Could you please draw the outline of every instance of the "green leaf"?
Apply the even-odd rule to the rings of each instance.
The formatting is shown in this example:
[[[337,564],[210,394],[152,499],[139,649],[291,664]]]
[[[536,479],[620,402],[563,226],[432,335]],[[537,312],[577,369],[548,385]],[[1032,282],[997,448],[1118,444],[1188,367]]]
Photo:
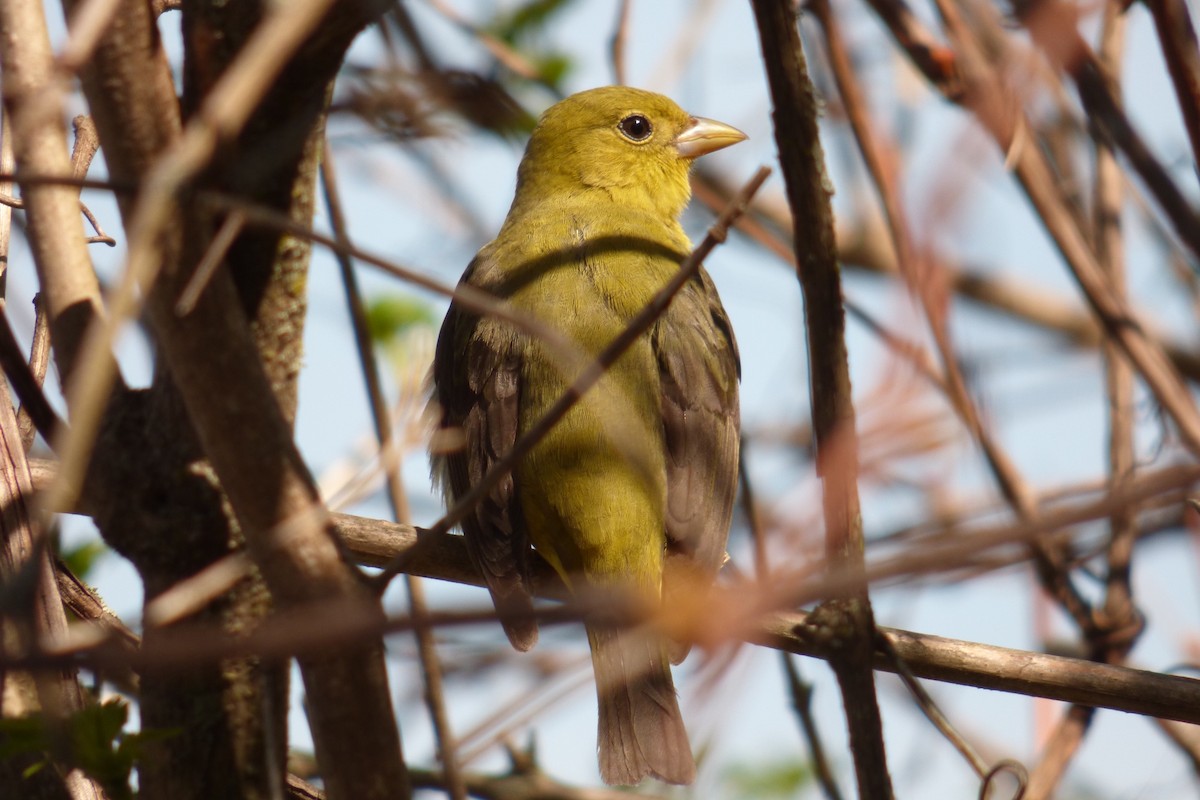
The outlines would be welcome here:
[[[108,553],[109,549],[101,539],[94,539],[67,550],[60,551],[59,557],[77,577],[84,579],[94,566],[99,557]]]
[[[726,771],[723,780],[729,790],[727,796],[752,797],[764,800],[771,798],[791,798],[796,796],[802,788],[812,783],[814,779],[814,773],[810,763],[800,758],[788,758],[756,765],[737,765]]]
[[[43,719],[39,714],[21,717],[0,719],[0,760],[5,760],[15,756],[43,752],[48,748],[48,739]]]
[[[553,16],[568,6],[572,0],[530,0],[515,9],[497,17],[489,27],[495,35],[510,44],[514,44],[517,40],[538,33],[546,26]]]
[[[128,781],[134,765],[133,756],[122,748],[122,741],[125,737],[124,727],[128,719],[128,706],[123,700],[112,699],[100,704],[92,704],[71,717],[70,729],[74,760],[79,768],[103,785],[111,800],[122,800],[133,797]]]
[[[386,344],[392,341],[401,333],[417,325],[432,326],[436,323],[435,316],[427,303],[413,296],[401,295],[389,295],[371,301],[366,310],[368,328],[372,341],[376,344]]]
[[[132,800],[133,792],[130,786],[130,778],[137,759],[141,756],[145,742],[162,740],[176,735],[178,731],[160,731],[125,732],[129,716],[128,704],[118,697],[101,703],[92,703],[52,728],[41,713],[19,718],[0,719],[0,760],[19,755],[44,755],[26,771],[30,774],[53,760],[68,768],[78,768],[102,785],[110,800]]]
[[[536,64],[539,74],[546,83],[555,86],[559,85],[570,71],[574,65],[569,56],[559,52],[547,52],[536,57]]]

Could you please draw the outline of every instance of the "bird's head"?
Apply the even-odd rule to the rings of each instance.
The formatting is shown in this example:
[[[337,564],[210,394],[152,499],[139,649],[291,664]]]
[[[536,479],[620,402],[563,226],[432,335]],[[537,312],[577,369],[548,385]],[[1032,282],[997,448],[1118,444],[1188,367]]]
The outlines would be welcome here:
[[[688,114],[667,97],[643,90],[615,86],[588,90],[569,97],[546,110],[533,132],[518,172],[517,204],[561,201],[580,194],[593,201],[608,198],[619,204],[676,219],[690,199],[688,173],[694,158],[744,140],[747,136],[729,125]]]

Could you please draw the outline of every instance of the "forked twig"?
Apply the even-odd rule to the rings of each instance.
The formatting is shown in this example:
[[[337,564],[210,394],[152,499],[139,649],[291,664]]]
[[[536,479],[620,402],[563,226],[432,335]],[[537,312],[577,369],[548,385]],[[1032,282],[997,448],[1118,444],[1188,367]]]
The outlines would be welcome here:
[[[943,737],[955,747],[980,778],[982,782],[979,797],[983,800],[990,797],[988,791],[992,781],[1001,772],[1008,772],[1016,776],[1020,786],[1011,800],[1020,800],[1024,796],[1028,778],[1024,766],[1012,760],[1003,760],[991,766],[952,724],[902,659],[888,636],[880,634],[876,638],[875,645],[891,663],[892,670],[898,675],[924,715]]]

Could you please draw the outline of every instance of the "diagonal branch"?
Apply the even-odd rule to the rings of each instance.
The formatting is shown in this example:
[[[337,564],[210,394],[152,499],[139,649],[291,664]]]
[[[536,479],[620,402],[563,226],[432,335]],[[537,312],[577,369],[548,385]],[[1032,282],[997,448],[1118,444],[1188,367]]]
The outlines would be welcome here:
[[[979,447],[1002,494],[1020,518],[1030,520],[1037,514],[1037,502],[1033,490],[1020,473],[1006,450],[985,426],[968,388],[952,346],[945,313],[933,272],[939,267],[913,243],[900,199],[891,148],[875,134],[837,24],[828,0],[819,0],[812,5],[824,30],[832,67],[858,145],[884,208],[900,271],[911,293],[917,296],[931,329],[945,375],[943,386],[952,407]],[[1063,566],[1061,554],[1045,549],[1035,542],[1035,557],[1038,575],[1044,587],[1084,629],[1092,629],[1092,611]]]
[[[7,599],[11,605],[0,619],[0,647],[6,654],[18,649],[27,651],[37,649],[40,641],[52,641],[66,636],[67,621],[53,568],[43,520],[30,511],[30,501],[33,495],[33,482],[7,388],[0,381],[0,506],[4,507],[0,521],[0,582],[6,591],[19,594]],[[60,670],[19,675],[0,669],[0,682],[5,694],[4,717],[31,712],[36,708],[9,707],[9,700],[21,696],[15,685],[26,681],[34,687],[38,707],[54,725],[64,724],[66,718],[84,709],[87,703],[87,696],[79,682],[76,666],[65,665]],[[63,779],[72,800],[102,800],[106,796],[98,783],[72,769]],[[8,784],[10,769],[0,768],[0,784]],[[47,770],[37,781],[55,781],[54,770]],[[18,792],[35,791],[30,784],[21,783]]]
[[[1150,9],[1167,66],[1175,88],[1178,108],[1183,116],[1191,145],[1194,163],[1200,163],[1200,47],[1187,3],[1183,0],[1146,0],[1145,4]]]
[[[707,256],[718,244],[724,241],[729,228],[746,207],[769,174],[769,168],[761,167],[710,228],[705,238],[684,261],[671,279],[604,349],[580,373],[564,393],[533,426],[519,437],[506,457],[498,461],[430,530],[443,534],[456,524],[502,480],[604,375],[629,347],[650,328],[680,290],[693,278]],[[376,581],[381,586],[406,568],[405,557],[398,557],[385,566]]]
[[[1177,428],[1185,445],[1193,452],[1200,452],[1200,414],[1193,399],[1159,345],[1138,324],[1126,304],[1116,298],[1083,232],[1078,228],[1042,151],[1034,146],[1018,146],[1010,155],[1015,159],[1014,172],[1043,224],[1054,241],[1092,309],[1114,341],[1119,344]],[[1024,114],[1005,100],[1010,96],[999,77],[987,62],[980,45],[950,0],[938,0],[938,6],[957,48],[958,62],[966,87],[964,102],[986,130],[1006,152],[1012,149],[1017,131],[1030,129]],[[896,0],[872,0],[876,4]]]
[[[1200,415],[1165,354],[1162,345],[1148,334],[1125,304],[1116,300],[1085,238],[1065,204],[1043,154],[1037,147],[1022,146],[1013,151],[1015,174],[1082,291],[1093,313],[1109,336],[1119,344],[1166,412],[1175,422],[1186,445],[1193,451],[1200,450]],[[955,65],[953,73],[959,80],[938,80],[932,84],[949,100],[974,111],[981,124],[1006,152],[1012,147],[1015,129],[1029,126],[1020,113],[1014,115],[996,105],[1007,93],[985,61],[981,49],[949,3],[938,3],[958,50],[951,62]],[[913,29],[924,32],[900,0],[868,0],[875,11],[888,26],[902,49],[913,42]],[[919,63],[922,51],[905,49],[911,59]]]
[[[1097,347],[1106,339],[1104,330],[1087,308],[1044,287],[1026,284],[1003,276],[1000,268],[987,265],[952,261],[938,253],[944,279],[951,291],[981,306],[1061,337],[1065,341],[1077,347]],[[865,218],[860,220],[839,223],[836,230],[839,260],[844,268],[882,276],[899,277],[899,266],[882,221]],[[791,219],[785,211],[758,201],[737,223],[738,229],[772,254],[795,267],[794,249],[790,233]],[[1200,355],[1184,344],[1172,342],[1153,326],[1151,316],[1140,312],[1134,314],[1146,332],[1163,350],[1174,367],[1190,381],[1200,381]],[[709,208],[720,210],[733,190],[711,172],[699,171],[692,182],[696,197]],[[847,300],[847,311],[852,313],[853,305]]]
[[[55,97],[60,98],[42,3],[31,0],[9,0],[0,5],[0,77],[2,81],[6,116],[9,120],[17,171],[25,175],[71,176],[73,171],[66,147],[66,132]],[[64,385],[71,382],[88,325],[102,314],[99,286],[91,267],[79,213],[78,191],[66,186],[18,181],[26,208],[28,237],[49,314],[55,355]]]
[[[1200,259],[1200,217],[1126,115],[1112,89],[1110,77],[1098,58],[1078,32],[1075,8],[1057,0],[1024,0],[1015,5],[1018,15],[1034,40],[1056,67],[1065,70],[1073,79],[1090,122],[1089,131],[1124,155],[1165,214],[1178,238],[1191,251],[1193,259]],[[1184,93],[1178,94],[1190,135],[1194,135],[1195,98]],[[1181,25],[1187,21],[1186,16],[1176,23]]]

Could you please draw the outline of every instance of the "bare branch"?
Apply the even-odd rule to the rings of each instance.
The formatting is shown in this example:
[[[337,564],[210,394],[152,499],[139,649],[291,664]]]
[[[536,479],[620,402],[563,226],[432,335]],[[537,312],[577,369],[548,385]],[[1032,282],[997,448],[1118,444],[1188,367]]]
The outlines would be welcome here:
[[[861,797],[885,799],[893,796],[882,736],[882,725],[869,658],[875,632],[867,585],[855,580],[862,570],[864,545],[858,494],[858,445],[844,334],[845,324],[840,272],[837,262],[829,183],[817,129],[817,107],[791,3],[781,0],[752,0],[772,99],[776,140],[793,221],[799,279],[804,297],[813,427],[817,451],[817,473],[821,476],[827,561],[850,577],[850,586],[838,603],[819,607],[816,613],[822,633],[843,644],[831,662],[841,688]]]
[[[12,386],[21,404],[22,409],[28,416],[36,430],[48,441],[54,441],[57,435],[66,432],[65,424],[59,419],[41,389],[41,381],[26,361],[9,323],[6,313],[0,305],[0,365]]]
[[[1146,4],[1153,16],[1161,47],[1175,88],[1178,107],[1184,119],[1191,144],[1194,161],[1200,163],[1200,47],[1187,4],[1182,0],[1149,0]],[[1110,67],[1109,74],[1117,74]]]
[[[1074,81],[1084,108],[1092,124],[1087,129],[1124,154],[1171,224],[1175,235],[1192,253],[1193,259],[1200,260],[1200,217],[1125,114],[1112,90],[1110,76],[1077,30],[1076,9],[1058,0],[1026,0],[1016,4],[1017,13],[1035,41],[1055,66],[1066,71]],[[1195,97],[1186,97],[1181,106],[1185,115],[1196,116]],[[1194,133],[1191,126],[1197,120],[1189,119],[1189,134]],[[1193,32],[1192,47],[1196,44]]]
[[[632,0],[619,0],[615,26],[610,41],[610,56],[615,85],[623,85],[627,84],[625,50]]]
[[[781,660],[784,667],[792,706],[798,717],[807,742],[818,781],[827,800],[842,800],[842,795],[829,764],[824,746],[811,711],[812,684],[802,678],[789,653],[781,652]]]
[[[1076,225],[1062,198],[1057,184],[1041,150],[1028,145],[1013,152],[1015,174],[1070,269],[1090,305],[1112,338],[1120,345],[1176,426],[1185,445],[1194,452],[1200,452],[1200,415],[1193,400],[1160,348],[1135,321],[1126,305],[1113,296],[1111,285],[1104,275],[1085,236]],[[958,49],[959,65],[966,81],[966,103],[991,136],[1008,152],[1017,130],[1029,127],[1023,113],[1011,107],[1011,96],[986,60],[973,34],[960,19],[957,9],[947,0],[939,0],[939,7]]]
[[[384,466],[389,500],[395,522],[411,522],[411,513],[402,481],[396,449],[397,445],[382,387],[382,382],[368,325],[366,309],[352,262],[340,249],[337,254],[378,444]],[[426,628],[417,628],[416,637],[426,700],[431,716],[449,795],[456,800],[466,800],[466,790],[456,752],[456,744],[446,707],[442,673],[433,632]],[[322,158],[321,175],[326,204],[336,238],[341,244],[350,241],[347,225],[342,209],[331,150],[326,141]],[[404,575],[413,617],[420,619],[428,615],[422,579],[412,575]]]
[[[10,119],[15,161],[19,172],[31,175],[72,175],[72,169],[66,148],[66,135],[56,97],[60,97],[42,4],[31,0],[15,0],[0,7],[0,59],[6,115]],[[64,186],[18,182],[28,210],[28,236],[49,316],[57,363],[65,383],[71,382],[88,324],[102,313],[99,286],[91,267],[79,216],[77,191]]]
[[[35,315],[33,337],[29,361],[29,366],[36,386],[43,386],[50,357],[50,345],[48,320],[44,303],[39,295],[34,298]],[[18,425],[20,430],[21,440],[27,453],[32,446],[35,438],[36,426],[32,419],[32,413],[23,402],[18,411]]]
[[[8,600],[17,609],[25,609],[24,613],[6,613],[0,623],[3,633],[3,651],[10,653],[16,650],[33,651],[40,647],[39,642],[64,639],[67,631],[67,621],[51,562],[48,543],[42,521],[32,514],[29,506],[33,485],[13,408],[6,388],[0,382],[0,507],[4,508],[0,527],[0,576],[8,592],[17,593]],[[32,675],[40,709],[49,719],[59,723],[85,707],[86,699],[74,668],[66,667],[59,671]],[[64,783],[73,800],[103,800],[105,794],[98,783],[70,769]],[[0,682],[9,682],[18,677],[0,670]],[[6,715],[13,715],[16,710],[5,707]],[[4,686],[6,697],[12,690],[12,686]]]

